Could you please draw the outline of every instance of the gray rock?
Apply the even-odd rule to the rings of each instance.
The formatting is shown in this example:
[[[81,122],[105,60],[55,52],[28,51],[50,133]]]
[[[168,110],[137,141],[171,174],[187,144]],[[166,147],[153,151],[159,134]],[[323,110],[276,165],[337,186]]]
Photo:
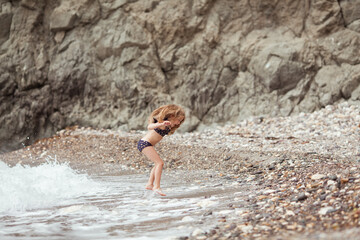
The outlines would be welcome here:
[[[302,201],[303,201],[307,199],[308,198],[305,193],[300,193],[300,194],[292,199],[292,201],[297,201],[295,202]]]
[[[21,6],[25,7],[31,10],[35,10],[37,7],[38,6],[42,4],[37,3],[40,1],[32,0],[21,0]]]
[[[324,201],[326,199],[327,195],[325,194],[321,194],[319,198],[320,198],[321,201]]]
[[[73,28],[76,20],[77,20],[77,16],[75,12],[68,12],[54,11],[52,15],[51,14],[50,29],[53,31],[64,31],[69,30]]]
[[[10,33],[10,29],[12,21],[13,14],[11,13],[0,13],[0,45],[4,42],[8,40]]]
[[[339,1],[343,17],[344,17],[345,24],[348,25],[359,19],[360,19],[360,3],[359,1],[349,0],[341,0],[343,1]]]
[[[348,28],[359,33],[360,33],[360,19],[355,21],[354,21],[346,27],[348,27]]]

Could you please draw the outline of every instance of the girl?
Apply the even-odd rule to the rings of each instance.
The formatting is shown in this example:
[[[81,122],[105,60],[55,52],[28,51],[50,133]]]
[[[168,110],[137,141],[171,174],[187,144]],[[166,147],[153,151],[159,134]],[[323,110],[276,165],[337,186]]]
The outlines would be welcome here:
[[[180,107],[171,103],[170,105],[164,105],[153,111],[149,118],[148,122],[149,122],[147,129],[149,130],[145,136],[139,141],[137,147],[140,152],[144,153],[146,157],[155,163],[155,165],[151,171],[149,179],[145,189],[152,190],[162,196],[167,196],[162,191],[160,187],[160,183],[162,171],[164,163],[154,148],[155,144],[157,144],[165,135],[169,135],[173,134],[178,127],[184,122],[185,118],[185,114],[184,110]]]

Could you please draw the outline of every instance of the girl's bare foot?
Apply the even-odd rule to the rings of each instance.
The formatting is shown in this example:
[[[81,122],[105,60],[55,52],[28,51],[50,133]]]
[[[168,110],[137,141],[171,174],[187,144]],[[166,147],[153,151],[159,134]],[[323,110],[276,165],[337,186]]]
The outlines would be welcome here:
[[[154,192],[162,196],[166,196],[167,195],[163,193],[161,189],[162,188],[156,188],[158,189],[153,189]]]
[[[153,185],[152,184],[148,184],[147,186],[146,184],[146,189],[149,190],[153,190]]]

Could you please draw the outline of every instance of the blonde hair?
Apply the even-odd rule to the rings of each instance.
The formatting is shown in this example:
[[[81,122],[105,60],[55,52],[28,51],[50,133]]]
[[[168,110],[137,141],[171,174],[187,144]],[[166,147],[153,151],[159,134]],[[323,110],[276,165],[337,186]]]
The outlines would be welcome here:
[[[180,123],[180,125],[173,128],[171,128],[171,130],[169,133],[169,135],[173,134],[176,130],[185,120],[185,111],[179,106],[174,104],[170,104],[168,105],[164,105],[154,110],[151,114],[148,121],[150,122],[148,123],[153,123],[157,122],[161,123],[167,120],[168,118],[173,117],[177,118],[179,117],[183,117],[183,119]]]

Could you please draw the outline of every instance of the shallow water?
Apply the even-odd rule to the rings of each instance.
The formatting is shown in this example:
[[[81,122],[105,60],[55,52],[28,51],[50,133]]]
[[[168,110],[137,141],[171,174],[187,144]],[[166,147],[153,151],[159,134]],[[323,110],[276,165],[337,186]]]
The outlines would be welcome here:
[[[233,181],[220,183],[218,179],[206,177],[202,180],[191,181],[191,174],[188,173],[186,178],[180,174],[176,175],[164,175],[162,180],[167,196],[161,197],[148,190],[144,190],[144,186],[147,180],[147,176],[141,174],[117,176],[92,176],[78,173],[65,164],[49,163],[34,167],[28,167],[16,166],[11,168],[0,161],[0,239],[168,239],[191,234],[194,230],[199,228],[205,231],[216,225],[221,216],[236,217],[234,210],[228,206],[230,202],[241,201],[247,190],[245,186]]]

